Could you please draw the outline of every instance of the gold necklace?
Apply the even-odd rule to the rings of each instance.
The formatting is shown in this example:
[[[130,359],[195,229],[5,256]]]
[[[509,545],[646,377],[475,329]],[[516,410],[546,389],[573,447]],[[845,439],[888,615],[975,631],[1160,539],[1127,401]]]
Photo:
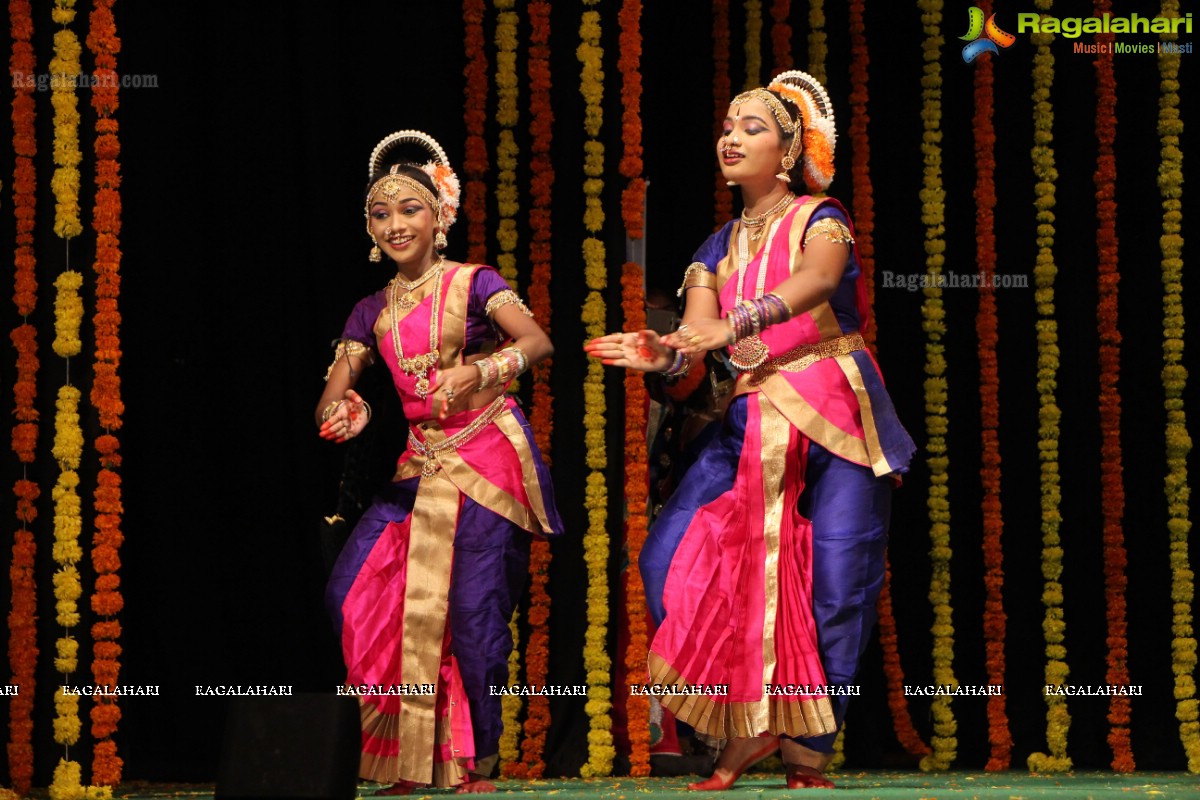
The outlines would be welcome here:
[[[753,229],[762,229],[769,219],[787,207],[797,197],[789,190],[782,199],[761,215],[751,217],[747,216],[744,209],[741,216],[741,222],[744,228]],[[755,241],[762,237],[763,230],[749,231],[750,238]]]
[[[426,353],[412,357],[405,357],[399,334],[399,312],[406,309],[402,307],[403,298],[399,296],[399,289],[404,282],[398,278],[389,283],[389,304],[391,308],[391,332],[398,365],[405,374],[417,377],[415,392],[420,399],[426,399],[430,386],[428,371],[438,363],[439,319],[442,284],[441,277],[444,271],[444,260],[439,260],[435,266],[415,282],[418,286],[431,278],[425,276],[437,276],[434,283],[429,331],[429,349]]]
[[[426,283],[437,271],[443,261],[439,259],[438,263],[425,271],[420,277],[413,281],[404,281],[398,273],[394,280],[395,284],[406,292],[398,299],[397,303],[401,310],[408,311],[417,305],[418,301],[413,295],[413,291]]]

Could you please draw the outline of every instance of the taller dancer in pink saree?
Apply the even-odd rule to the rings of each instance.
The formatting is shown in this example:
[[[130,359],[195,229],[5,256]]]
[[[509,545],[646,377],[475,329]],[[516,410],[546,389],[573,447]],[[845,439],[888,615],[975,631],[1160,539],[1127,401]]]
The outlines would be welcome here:
[[[334,567],[326,597],[339,632],[347,668],[347,684],[360,695],[363,728],[361,777],[389,784],[381,794],[407,794],[422,785],[457,786],[460,792],[495,791],[488,778],[495,764],[501,731],[500,700],[489,688],[508,683],[507,657],[513,646],[508,623],[527,574],[530,534],[553,535],[562,531],[548,475],[528,425],[504,389],[513,377],[552,353],[551,343],[516,295],[493,268],[449,262],[439,255],[458,202],[458,183],[437,143],[421,132],[402,131],[383,140],[372,155],[366,210],[373,262],[386,253],[398,272],[386,288],[358,302],[346,325],[317,412],[322,437],[339,443],[359,435],[370,418],[370,407],[353,389],[362,368],[379,359],[389,370],[411,428],[392,483],[375,500],[356,527]],[[381,169],[381,159],[393,146],[419,144],[433,159],[424,165],[400,164]]]
[[[616,366],[678,374],[709,350],[725,349],[738,377],[722,430],[689,470],[653,525],[639,562],[651,612],[661,624],[648,657],[651,682],[698,688],[728,684],[728,695],[667,696],[663,703],[700,732],[728,741],[713,776],[692,789],[726,789],[748,766],[782,746],[789,788],[833,786],[823,775],[846,707],[845,695],[806,691],[803,686],[850,687],[874,620],[874,605],[881,583],[893,476],[906,471],[915,446],[898,421],[862,334],[871,322],[849,219],[841,205],[822,194],[833,175],[834,130],[831,104],[822,86],[807,74],[795,70],[733,99],[716,149],[722,173],[742,190],[745,212],[707,240],[684,275],[685,323],[676,333],[660,338],[651,331],[614,334],[589,342],[588,353]],[[805,185],[810,193],[796,197],[791,188]]]

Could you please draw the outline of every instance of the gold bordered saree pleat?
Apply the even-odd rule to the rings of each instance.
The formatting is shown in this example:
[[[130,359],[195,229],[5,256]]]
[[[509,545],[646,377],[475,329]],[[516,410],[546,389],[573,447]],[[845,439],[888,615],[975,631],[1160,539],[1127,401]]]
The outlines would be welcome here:
[[[790,423],[761,392],[756,396],[760,412],[762,473],[761,489],[764,501],[764,593],[762,698],[757,701],[724,702],[704,694],[665,695],[659,700],[679,718],[703,734],[719,738],[752,737],[765,732],[791,736],[817,736],[837,730],[829,697],[817,696],[800,699],[766,694],[765,686],[773,683],[777,660],[775,640],[779,590],[778,580],[780,541],[784,509],[787,458],[797,456],[789,451]],[[652,651],[648,658],[650,684],[689,688],[688,682],[664,659]]]

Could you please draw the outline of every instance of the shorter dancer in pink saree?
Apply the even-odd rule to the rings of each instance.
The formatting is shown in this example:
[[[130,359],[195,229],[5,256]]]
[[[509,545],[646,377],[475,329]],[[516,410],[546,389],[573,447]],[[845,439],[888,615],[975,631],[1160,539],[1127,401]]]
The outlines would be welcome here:
[[[823,87],[806,73],[790,71],[733,99],[716,149],[723,175],[741,188],[745,211],[704,242],[684,276],[685,324],[664,338],[649,330],[614,334],[589,342],[587,352],[613,366],[683,374],[693,358],[724,348],[738,379],[720,431],[699,456],[655,520],[639,559],[650,612],[661,625],[650,647],[649,678],[654,683],[691,687],[703,693],[666,695],[664,705],[699,731],[727,742],[711,778],[688,787],[701,790],[728,789],[745,769],[781,747],[790,788],[833,786],[824,776],[852,683],[874,619],[874,605],[882,582],[891,489],[896,475],[906,471],[914,449],[893,408],[862,334],[871,322],[849,217],[839,203],[823,194],[833,175],[833,111]],[[812,193],[797,197],[792,188],[802,184]],[[728,695],[713,695],[712,687],[725,685]]]
[[[457,205],[457,182],[436,142],[417,131],[402,131],[383,140],[372,155],[372,183],[365,203],[374,262],[386,252],[398,273],[386,288],[360,301],[347,321],[317,414],[322,437],[339,443],[358,435],[370,419],[370,407],[353,389],[362,368],[378,359],[388,368],[411,428],[393,480],[365,512],[335,564],[326,595],[347,662],[347,685],[359,694],[363,727],[361,777],[390,784],[381,794],[406,794],[423,785],[458,787],[459,792],[495,791],[490,779],[501,733],[500,700],[490,689],[508,682],[507,658],[513,646],[508,624],[527,575],[530,535],[553,535],[562,531],[547,472],[526,420],[504,389],[514,376],[551,353],[550,341],[506,283],[493,268],[447,262],[440,254]],[[381,171],[379,161],[392,145],[419,144],[434,157],[426,165],[398,164]]]

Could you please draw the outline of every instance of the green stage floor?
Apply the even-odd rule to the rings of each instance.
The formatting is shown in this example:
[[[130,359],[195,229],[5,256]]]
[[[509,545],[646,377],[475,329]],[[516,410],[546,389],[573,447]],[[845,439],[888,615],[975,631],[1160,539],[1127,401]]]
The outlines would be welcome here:
[[[1034,800],[1039,797],[1066,800],[1152,798],[1167,800],[1174,798],[1200,798],[1200,776],[1176,772],[1121,775],[1107,772],[1083,772],[1052,776],[1032,776],[1027,773],[946,772],[934,775],[918,772],[881,771],[845,772],[835,776],[836,790],[786,790],[782,778],[758,774],[743,777],[732,791],[696,793],[686,791],[686,783],[695,778],[617,778],[590,780],[503,781],[499,783],[497,796],[552,797],[556,800],[648,800],[720,798],[724,800],[766,800],[797,797],[878,798],[890,800],[940,800],[944,798],[979,798],[983,800]],[[125,800],[146,800],[165,798],[213,799],[212,785],[171,786],[152,784],[130,784],[119,786],[113,797]],[[412,794],[412,798],[440,798],[453,794],[449,789]],[[366,783],[359,787],[359,798],[370,798],[376,786]]]

